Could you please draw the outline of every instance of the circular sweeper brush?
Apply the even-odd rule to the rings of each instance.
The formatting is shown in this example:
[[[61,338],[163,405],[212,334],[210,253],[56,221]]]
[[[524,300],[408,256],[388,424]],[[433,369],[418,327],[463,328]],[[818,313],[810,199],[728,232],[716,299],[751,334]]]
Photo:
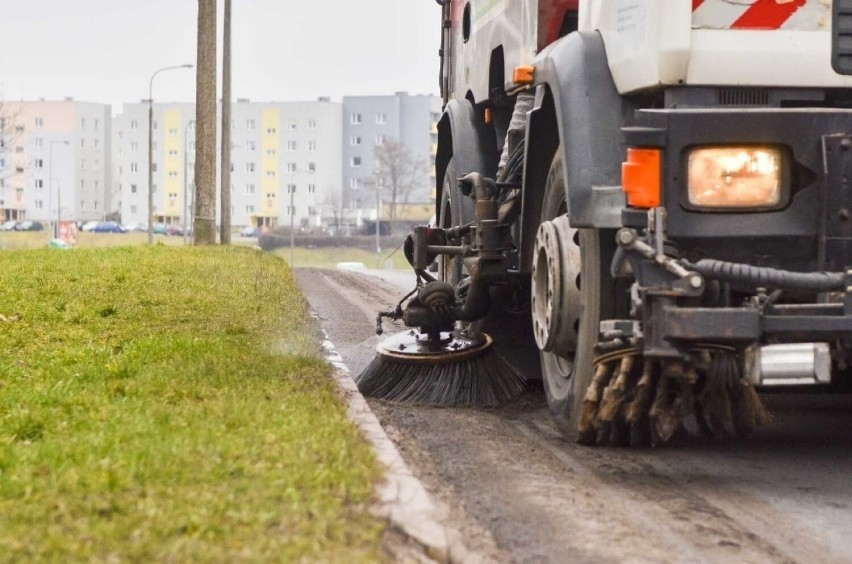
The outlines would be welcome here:
[[[377,347],[377,356],[355,380],[363,395],[395,401],[441,406],[494,406],[521,393],[526,385],[525,378],[495,352],[492,338],[483,333],[443,332],[429,335],[412,329],[383,340]]]

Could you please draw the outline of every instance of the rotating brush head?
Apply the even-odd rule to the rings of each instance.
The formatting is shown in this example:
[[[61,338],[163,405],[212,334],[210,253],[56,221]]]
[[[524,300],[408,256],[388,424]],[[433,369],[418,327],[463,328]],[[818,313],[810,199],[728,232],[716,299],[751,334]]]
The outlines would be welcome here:
[[[481,333],[474,336],[458,333],[443,333],[431,336],[412,330],[386,339],[377,346],[377,356],[355,380],[361,392],[366,396],[400,402],[449,407],[462,406],[474,406],[493,407],[520,394],[526,387],[526,379],[494,351],[492,338]]]

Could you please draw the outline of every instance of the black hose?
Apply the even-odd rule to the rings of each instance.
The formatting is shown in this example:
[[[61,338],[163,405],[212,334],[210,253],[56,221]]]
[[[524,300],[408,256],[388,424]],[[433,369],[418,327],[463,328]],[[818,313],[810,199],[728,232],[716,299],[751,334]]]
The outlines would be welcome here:
[[[827,272],[804,273],[723,261],[711,259],[703,259],[695,263],[680,261],[685,267],[698,273],[706,278],[729,282],[749,283],[760,286],[792,290],[799,290],[819,292],[834,291],[841,291],[845,289],[845,278],[843,273]]]

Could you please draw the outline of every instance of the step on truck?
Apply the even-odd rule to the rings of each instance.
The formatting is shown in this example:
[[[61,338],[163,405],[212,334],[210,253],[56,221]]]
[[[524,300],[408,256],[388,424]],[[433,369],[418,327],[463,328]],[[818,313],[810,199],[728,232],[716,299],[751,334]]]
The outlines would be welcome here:
[[[446,311],[477,311],[481,319],[451,320],[488,330],[498,349],[538,348],[546,404],[562,431],[584,444],[661,444],[689,428],[714,437],[747,432],[769,420],[755,387],[802,384],[842,388],[849,366],[852,334],[852,2],[844,0],[606,0],[436,0],[441,7],[440,83],[445,109],[438,125],[436,225],[415,228],[406,250],[423,292],[433,284],[452,285],[451,302],[464,307],[431,312],[422,299],[409,301],[411,325],[447,325]],[[433,260],[438,264],[438,280],[428,273]]]

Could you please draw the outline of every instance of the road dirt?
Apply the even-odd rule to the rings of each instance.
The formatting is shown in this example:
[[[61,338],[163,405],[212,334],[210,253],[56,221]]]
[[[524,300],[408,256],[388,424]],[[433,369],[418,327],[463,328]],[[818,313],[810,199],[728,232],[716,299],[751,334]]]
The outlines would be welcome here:
[[[482,561],[513,562],[852,562],[852,432],[852,396],[775,394],[764,398],[777,420],[748,438],[712,444],[694,437],[659,449],[587,448],[564,440],[550,420],[540,386],[533,383],[522,397],[497,409],[446,409],[397,405],[373,399],[369,403],[406,461],[439,504],[449,526],[458,530],[472,554]],[[396,304],[410,280],[379,279],[357,273],[303,269],[295,272],[310,304],[354,375],[371,361],[378,338],[374,335],[376,311]]]

